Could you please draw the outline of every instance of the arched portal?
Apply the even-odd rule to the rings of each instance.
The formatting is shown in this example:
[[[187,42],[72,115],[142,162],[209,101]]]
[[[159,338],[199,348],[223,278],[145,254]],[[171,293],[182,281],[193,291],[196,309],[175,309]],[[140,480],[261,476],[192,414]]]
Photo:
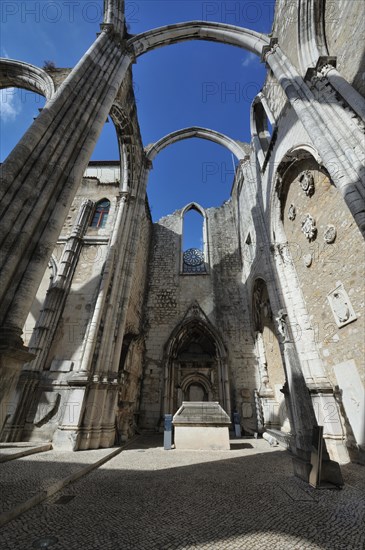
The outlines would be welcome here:
[[[183,322],[178,325],[173,332],[165,348],[165,377],[163,407],[163,414],[170,413],[174,414],[184,401],[218,401],[225,410],[230,414],[230,404],[229,383],[227,373],[227,365],[225,349],[218,333],[205,316],[198,304],[193,304]]]

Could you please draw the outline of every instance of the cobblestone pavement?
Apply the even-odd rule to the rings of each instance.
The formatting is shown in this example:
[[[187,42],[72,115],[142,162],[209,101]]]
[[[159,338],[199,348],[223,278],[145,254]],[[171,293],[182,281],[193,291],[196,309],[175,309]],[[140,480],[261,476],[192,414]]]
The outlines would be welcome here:
[[[54,550],[67,549],[74,550],[180,550],[184,549],[261,550],[363,550],[365,545],[365,471],[363,467],[349,464],[342,467],[346,484],[343,490],[315,490],[293,476],[290,457],[284,450],[272,448],[263,440],[246,440],[238,449],[229,451],[164,451],[157,437],[143,437],[104,465],[4,526],[0,534],[0,549],[28,550],[36,540],[48,536],[56,537],[59,541],[48,548]]]
[[[0,513],[8,512],[9,510],[33,497],[53,484],[75,473],[82,468],[90,464],[94,463],[111,453],[111,449],[100,449],[91,451],[82,451],[78,453],[49,451],[34,455],[31,455],[7,462],[0,465],[0,486],[1,490],[0,509]],[[2,550],[1,543],[0,548]]]

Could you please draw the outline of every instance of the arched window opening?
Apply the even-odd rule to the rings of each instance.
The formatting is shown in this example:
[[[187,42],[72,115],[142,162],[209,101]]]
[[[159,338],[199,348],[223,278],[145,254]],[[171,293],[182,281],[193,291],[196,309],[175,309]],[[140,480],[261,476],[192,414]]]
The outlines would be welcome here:
[[[120,160],[120,155],[119,144],[115,126],[112,122],[112,120],[108,117],[104,125],[101,133],[97,142],[94,150],[92,154],[91,160]]]
[[[201,211],[194,205],[186,210],[183,215],[183,223],[182,240],[183,244],[182,251],[183,255],[182,264],[182,272],[188,274],[206,273],[206,249],[205,226],[205,219]]]
[[[39,114],[46,102],[45,98],[39,94],[22,88],[4,88],[0,90],[0,134],[7,137],[0,142],[0,162],[4,161]]]
[[[269,147],[270,142],[272,135],[273,129],[273,125],[267,115],[264,106],[262,102],[257,102],[254,106],[254,114],[256,122],[256,129],[259,140],[263,151],[266,153]]]
[[[110,201],[107,199],[103,199],[97,203],[95,208],[93,217],[90,226],[96,228],[100,229],[105,227],[107,221],[110,208]]]
[[[260,165],[264,169],[269,158],[270,146],[274,141],[274,137],[276,133],[275,119],[269,107],[265,97],[261,92],[255,99],[252,105],[251,114],[251,130],[254,144]]]

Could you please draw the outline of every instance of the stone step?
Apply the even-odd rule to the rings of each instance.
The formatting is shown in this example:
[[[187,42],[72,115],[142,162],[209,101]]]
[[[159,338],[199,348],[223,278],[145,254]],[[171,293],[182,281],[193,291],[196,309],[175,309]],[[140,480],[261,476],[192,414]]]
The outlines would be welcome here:
[[[280,446],[284,447],[288,450],[290,450],[290,440],[292,436],[292,434],[285,432],[283,432],[277,429],[271,428],[264,430],[270,435],[276,439]]]

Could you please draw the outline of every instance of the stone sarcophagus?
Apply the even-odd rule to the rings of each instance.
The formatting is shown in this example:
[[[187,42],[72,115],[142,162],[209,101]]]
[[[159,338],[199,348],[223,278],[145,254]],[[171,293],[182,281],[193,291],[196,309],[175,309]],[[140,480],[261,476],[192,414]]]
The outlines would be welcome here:
[[[229,435],[229,427],[231,423],[229,416],[217,402],[184,402],[173,417],[173,423],[175,430],[175,448],[183,450],[185,449],[198,450],[230,450]]]

